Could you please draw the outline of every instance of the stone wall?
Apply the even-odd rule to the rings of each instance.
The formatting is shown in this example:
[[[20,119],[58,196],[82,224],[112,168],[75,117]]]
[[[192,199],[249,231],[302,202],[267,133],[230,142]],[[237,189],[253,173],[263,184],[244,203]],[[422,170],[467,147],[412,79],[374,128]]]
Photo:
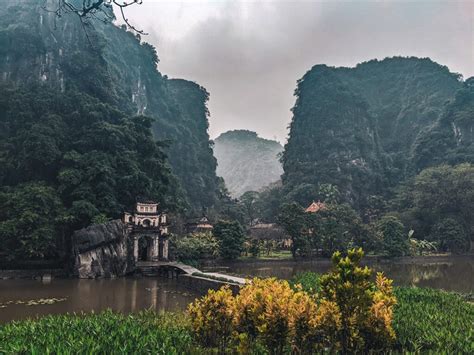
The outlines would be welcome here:
[[[74,275],[80,278],[106,278],[123,276],[133,271],[135,266],[133,255],[133,243],[130,239],[127,227],[121,220],[116,220],[98,225],[93,225],[75,232],[72,238],[74,261]]]

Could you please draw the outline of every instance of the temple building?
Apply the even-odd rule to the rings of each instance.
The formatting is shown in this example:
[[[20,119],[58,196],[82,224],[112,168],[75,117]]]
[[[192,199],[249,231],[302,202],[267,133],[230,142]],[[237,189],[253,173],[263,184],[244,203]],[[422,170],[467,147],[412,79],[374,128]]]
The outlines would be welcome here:
[[[191,221],[186,224],[186,232],[190,234],[197,233],[208,233],[212,232],[213,228],[213,226],[210,222],[208,218],[204,216],[199,219],[198,219]]]
[[[168,261],[168,255],[169,244],[168,235],[168,225],[167,216],[165,212],[159,210],[159,204],[153,201],[141,201],[136,204],[134,213],[124,212],[123,221],[126,224],[133,242],[133,254],[135,262],[144,261]]]
[[[305,212],[308,213],[315,213],[326,208],[326,205],[322,202],[318,201],[318,202],[313,201],[306,209]]]

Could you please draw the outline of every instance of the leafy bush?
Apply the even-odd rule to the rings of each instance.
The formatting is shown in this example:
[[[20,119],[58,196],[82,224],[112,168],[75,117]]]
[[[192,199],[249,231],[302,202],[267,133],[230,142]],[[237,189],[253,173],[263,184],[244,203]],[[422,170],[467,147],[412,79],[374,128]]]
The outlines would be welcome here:
[[[339,252],[333,255],[334,271],[321,277],[321,291],[317,293],[309,286],[310,293],[306,292],[301,284],[293,282],[293,289],[288,282],[275,279],[255,279],[249,284],[241,288],[239,294],[234,297],[228,289],[224,288],[219,291],[209,291],[208,295],[192,304],[189,309],[193,327],[197,340],[204,346],[217,346],[221,349],[228,343],[232,333],[233,344],[241,352],[246,352],[261,343],[270,353],[281,353],[285,350],[311,353],[326,350],[347,352],[352,351],[382,350],[389,347],[396,336],[391,326],[394,305],[396,300],[392,293],[391,281],[378,273],[375,284],[370,281],[372,270],[358,266],[364,252],[360,249],[349,251],[345,258]],[[317,279],[312,275],[308,274],[302,278],[307,286],[317,284]],[[218,337],[223,342],[217,343]]]
[[[323,275],[320,280],[321,286],[321,294],[324,299],[335,303],[339,309],[341,320],[341,326],[336,335],[343,352],[357,352],[377,349],[389,348],[396,337],[392,327],[393,306],[397,303],[392,291],[392,281],[384,277],[382,273],[377,273],[375,285],[371,280],[372,271],[367,267],[359,267],[360,262],[364,254],[362,249],[353,249],[348,251],[347,256],[343,257],[339,252],[334,253],[332,258],[334,269],[331,273]]]
[[[213,231],[214,235],[220,243],[220,254],[223,258],[228,259],[234,259],[240,256],[240,254],[243,250],[243,247],[245,239],[245,235],[242,227],[238,221],[228,221],[220,220],[214,227]]]
[[[107,311],[99,314],[77,315],[52,315],[36,320],[13,322],[0,327],[0,353],[63,354],[121,353],[145,353],[168,354],[199,353],[199,349],[193,344],[191,329],[188,320],[183,315],[173,314],[158,315],[150,311],[128,316]]]
[[[304,291],[308,293],[313,294],[320,290],[320,275],[316,273],[312,272],[302,272],[294,276],[290,281],[290,285],[294,288],[299,287]]]
[[[410,247],[408,234],[405,233],[404,226],[400,220],[396,217],[387,215],[382,217],[379,221],[377,221],[375,226],[376,232],[383,241],[383,249],[385,253],[389,256],[401,256],[409,254],[409,247]]]
[[[237,333],[242,334],[239,339],[247,339],[254,342],[258,337],[265,344],[268,349],[281,353],[284,346],[286,344],[289,332],[289,318],[290,306],[294,292],[286,281],[278,281],[275,279],[254,279],[251,284],[242,288],[235,299],[235,304],[234,325]]]
[[[219,290],[209,290],[207,295],[202,298],[197,300],[188,307],[188,313],[192,321],[192,325],[196,339],[203,345],[207,347],[217,347],[221,351],[225,349],[229,343],[232,332],[232,326],[234,306],[235,300],[229,287],[223,287]]]
[[[209,233],[198,233],[180,237],[173,236],[171,239],[171,247],[174,258],[187,263],[192,263],[202,259],[210,259],[219,257],[219,241]]]
[[[432,232],[432,239],[439,243],[440,250],[445,251],[449,251],[455,253],[460,253],[468,251],[470,246],[469,237],[466,232],[462,224],[452,218],[444,218],[434,226]]]

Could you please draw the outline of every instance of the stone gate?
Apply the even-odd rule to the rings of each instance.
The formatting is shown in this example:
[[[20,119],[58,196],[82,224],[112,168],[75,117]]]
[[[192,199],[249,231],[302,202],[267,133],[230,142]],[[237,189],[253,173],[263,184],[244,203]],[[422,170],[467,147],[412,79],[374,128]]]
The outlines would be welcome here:
[[[129,236],[133,241],[133,255],[135,262],[142,261],[168,261],[168,223],[166,213],[159,211],[159,204],[152,201],[142,201],[137,203],[134,213],[124,213],[123,220],[127,227]]]

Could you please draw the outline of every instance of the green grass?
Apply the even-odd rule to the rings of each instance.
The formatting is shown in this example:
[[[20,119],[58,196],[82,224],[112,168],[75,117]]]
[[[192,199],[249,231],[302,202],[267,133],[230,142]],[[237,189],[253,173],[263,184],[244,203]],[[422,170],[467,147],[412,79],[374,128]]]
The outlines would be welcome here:
[[[183,314],[173,314],[159,315],[150,311],[132,315],[124,315],[107,311],[99,314],[77,315],[52,315],[36,320],[13,322],[0,327],[0,354],[15,354],[20,353],[43,354],[88,354],[92,353],[141,354],[149,353],[158,354],[178,354],[201,353],[192,342],[192,334],[187,320]]]
[[[239,260],[285,260],[292,259],[292,256],[291,251],[287,250],[281,250],[277,251],[273,251],[268,255],[265,254],[267,253],[262,253],[260,256],[254,257],[250,255],[248,256],[243,256],[239,257]]]
[[[99,314],[77,315],[53,315],[35,320],[19,321],[0,326],[0,354],[22,353],[41,354],[113,353],[162,354],[207,354],[213,351],[200,349],[194,341],[189,322],[184,313],[169,313],[162,315],[149,311],[131,315],[124,315],[107,311]],[[393,325],[397,335],[394,351],[407,352],[448,353],[474,354],[474,305],[456,294],[431,289],[402,287],[395,290],[399,302],[395,310]],[[298,281],[305,286],[309,287],[318,280],[317,275],[313,276],[306,273],[299,275]]]
[[[398,301],[394,314],[394,326],[397,336],[397,349],[407,351],[425,351],[474,354],[474,304],[467,302],[460,296],[452,293],[426,288],[411,288],[403,287],[395,290]]]

